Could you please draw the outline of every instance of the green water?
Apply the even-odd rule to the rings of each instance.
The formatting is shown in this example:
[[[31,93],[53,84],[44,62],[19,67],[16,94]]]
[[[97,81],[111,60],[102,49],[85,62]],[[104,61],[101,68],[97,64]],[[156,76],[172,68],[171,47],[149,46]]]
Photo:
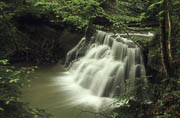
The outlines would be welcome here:
[[[64,92],[61,90],[62,88],[57,82],[56,84],[57,77],[62,76],[63,72],[65,71],[62,65],[58,65],[54,66],[50,66],[42,67],[34,74],[32,76],[36,77],[36,79],[33,79],[30,85],[32,86],[23,88],[22,93],[23,91],[22,101],[30,103],[30,106],[34,108],[39,108],[44,109],[49,113],[53,115],[53,118],[94,118],[97,116],[93,113],[88,113],[93,111],[89,109],[91,109],[91,108],[79,106],[70,105],[67,101],[68,98],[69,100],[71,96],[69,96]]]

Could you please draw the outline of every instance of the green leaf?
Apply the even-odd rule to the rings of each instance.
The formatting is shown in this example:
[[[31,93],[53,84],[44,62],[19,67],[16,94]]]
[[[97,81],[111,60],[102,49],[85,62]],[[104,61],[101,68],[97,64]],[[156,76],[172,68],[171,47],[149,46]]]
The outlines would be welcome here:
[[[16,83],[21,79],[17,78],[15,79],[13,79],[8,82],[10,83]]]
[[[2,60],[0,60],[0,64],[4,65],[8,64],[8,60],[6,59]]]
[[[113,118],[118,118],[119,114],[117,112],[113,112]]]
[[[163,0],[161,0],[152,4],[148,7],[148,10],[152,10],[156,7],[157,7],[163,3]]]
[[[4,109],[0,107],[0,111],[4,111]]]
[[[10,102],[10,100],[7,100],[5,103],[7,106]]]

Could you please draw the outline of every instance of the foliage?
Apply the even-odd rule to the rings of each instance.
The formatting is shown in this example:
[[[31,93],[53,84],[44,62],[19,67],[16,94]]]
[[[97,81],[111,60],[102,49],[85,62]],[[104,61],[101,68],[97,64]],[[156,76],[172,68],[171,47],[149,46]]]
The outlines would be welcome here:
[[[20,101],[21,92],[20,91],[23,86],[28,84],[30,80],[30,74],[33,73],[36,67],[22,67],[18,69],[13,66],[11,66],[9,65],[7,60],[0,60],[0,117],[5,118],[47,118],[50,116],[43,111],[44,110],[37,109],[33,109],[28,106],[28,105]]]
[[[175,118],[180,117],[180,110],[179,112],[180,104],[180,79],[174,78],[168,79],[170,78],[168,78],[161,80],[161,84],[159,84],[147,85],[151,88],[147,88],[143,83],[139,82],[143,80],[137,78],[136,82],[138,82],[137,86],[132,87],[129,92],[128,91],[125,95],[118,97],[119,101],[118,101],[114,104],[118,104],[120,102],[121,106],[115,109],[114,109],[112,113],[113,117],[118,118],[130,118],[134,117],[141,118],[147,117],[148,118],[154,117],[152,118]],[[155,96],[151,96],[156,94],[153,93],[158,93],[157,99],[156,100],[152,99]],[[149,98],[151,98],[151,100],[152,101],[147,101],[150,100]],[[146,88],[146,89],[142,89],[145,88]]]
[[[67,24],[71,24],[77,28],[77,29],[81,29],[87,26],[91,20],[92,19],[98,16],[101,16],[105,15],[104,11],[100,6],[100,2],[98,2],[95,0],[86,0],[88,1],[80,0],[72,0],[74,1],[66,0],[63,0],[59,1],[39,1],[33,4],[33,6],[37,8],[39,13],[44,13],[46,14],[50,13],[54,14],[54,18],[50,20],[53,22],[66,22]]]
[[[120,106],[113,111],[113,117],[118,118],[128,118],[137,117],[139,118],[147,116],[145,109],[147,109],[148,105],[149,99],[152,94],[149,87],[148,83],[146,79],[148,78],[146,77],[138,77],[140,78],[136,78],[133,80],[126,81],[125,86],[126,90],[124,94],[116,97],[119,100],[114,104],[120,104]]]
[[[179,112],[180,104],[180,79],[173,78],[169,79],[170,78],[162,80],[162,84],[160,90],[160,98],[158,99],[157,106],[157,113],[159,118],[173,118],[180,117],[180,110]]]
[[[20,38],[19,37],[21,36],[20,32],[15,25],[14,21],[13,20],[14,16],[16,16],[16,11],[14,11],[15,9],[12,3],[0,2],[0,30],[4,32],[0,32],[0,41],[2,44],[6,44],[7,45],[3,45],[0,47],[1,51],[0,53],[1,59],[5,58],[9,58],[9,55],[12,55],[13,53],[18,51],[19,45],[18,47],[18,42]],[[17,9],[19,8],[18,6]]]
[[[31,7],[33,12],[41,14],[45,14],[50,18],[52,22],[59,22],[64,23],[71,24],[80,30],[87,27],[88,25],[92,23],[97,25],[97,26],[101,25],[102,26],[107,26],[108,24],[114,28],[112,29],[119,29],[124,28],[125,24],[125,23],[138,22],[141,20],[140,14],[144,12],[147,5],[140,0],[133,1],[131,0],[127,1],[123,1],[115,0],[113,1],[105,0],[56,0],[52,1],[44,0],[38,0],[35,2],[29,1],[32,5]],[[102,24],[102,23],[106,23],[107,24]],[[106,21],[107,19],[107,22],[103,22]],[[107,27],[102,27],[105,28]]]

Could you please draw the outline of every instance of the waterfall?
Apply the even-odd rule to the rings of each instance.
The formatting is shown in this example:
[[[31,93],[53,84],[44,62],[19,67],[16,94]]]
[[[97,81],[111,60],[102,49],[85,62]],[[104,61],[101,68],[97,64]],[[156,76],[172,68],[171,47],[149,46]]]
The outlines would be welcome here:
[[[72,82],[77,85],[84,89],[89,91],[89,93],[95,96],[112,98],[118,95],[124,94],[128,89],[129,86],[133,86],[133,83],[128,83],[128,81],[132,81],[138,77],[145,76],[145,69],[140,48],[132,41],[125,38],[121,37],[121,34],[106,33],[102,31],[97,31],[90,41],[87,41],[84,37],[78,45],[67,54],[66,62],[70,61],[73,56],[76,61],[72,61],[69,67],[69,74],[70,72]],[[80,59],[77,55],[81,55]],[[82,49],[84,53],[81,54]]]

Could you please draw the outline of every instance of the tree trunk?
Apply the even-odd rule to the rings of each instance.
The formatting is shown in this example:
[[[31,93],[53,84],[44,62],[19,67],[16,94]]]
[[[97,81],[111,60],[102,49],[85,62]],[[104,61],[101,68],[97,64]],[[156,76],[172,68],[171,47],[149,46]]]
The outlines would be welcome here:
[[[160,39],[161,53],[161,57],[163,68],[164,71],[167,77],[169,77],[170,69],[169,60],[167,50],[167,43],[166,28],[166,16],[164,13],[160,19]]]
[[[179,15],[178,25],[180,28],[180,17]]]
[[[172,51],[171,38],[171,23],[170,10],[169,12],[170,6],[170,1],[167,1],[166,6],[167,10],[167,14],[168,28],[168,54],[170,61],[174,60],[172,58]]]
[[[171,39],[171,21],[170,16],[168,11],[168,47],[169,57],[171,61],[172,59],[172,52]]]

